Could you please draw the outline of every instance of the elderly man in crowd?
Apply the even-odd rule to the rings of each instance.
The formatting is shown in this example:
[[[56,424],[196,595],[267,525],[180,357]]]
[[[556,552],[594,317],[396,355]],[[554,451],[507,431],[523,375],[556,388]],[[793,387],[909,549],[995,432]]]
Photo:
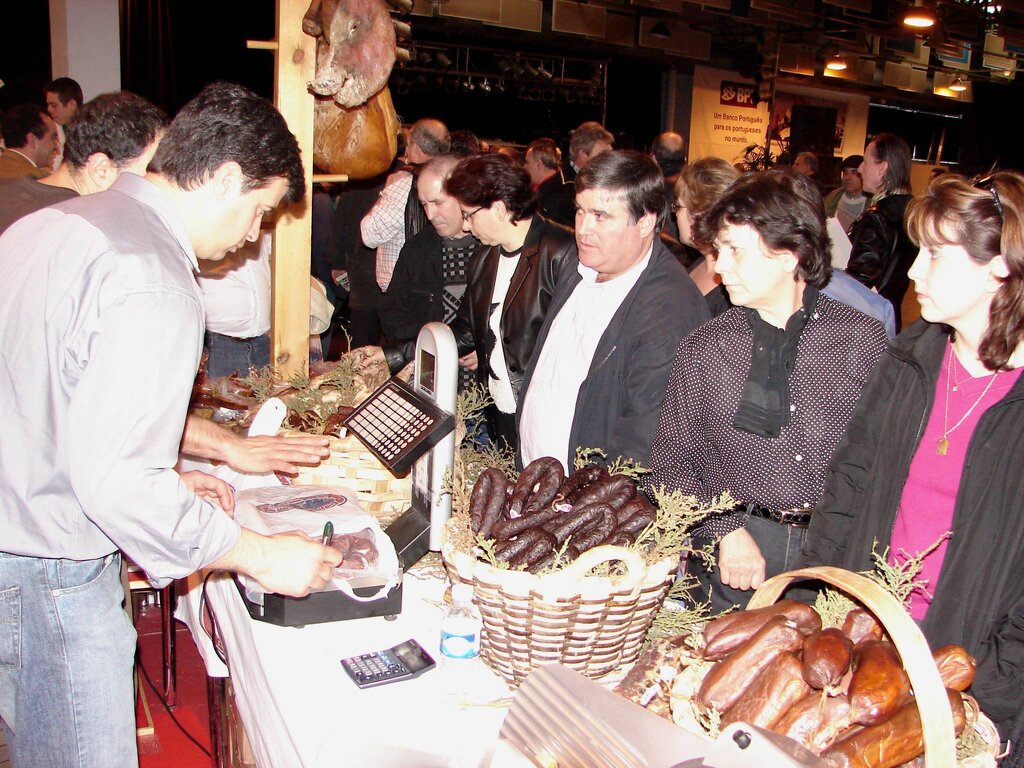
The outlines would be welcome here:
[[[573,173],[578,173],[583,166],[592,159],[613,149],[614,137],[603,125],[595,121],[586,121],[570,132],[569,159]]]
[[[542,456],[553,456],[571,469],[576,450],[581,447],[604,449],[610,462],[619,456],[645,463],[655,431],[670,368],[680,339],[709,318],[707,307],[695,285],[657,236],[664,213],[664,182],[659,168],[649,156],[627,151],[613,151],[588,161],[576,178],[578,268],[562,274],[522,385],[522,395],[517,418],[520,444],[519,459],[524,465]]]
[[[571,228],[575,220],[574,193],[572,185],[564,183],[561,171],[562,161],[562,153],[553,139],[542,138],[531,142],[526,151],[524,167],[529,175],[538,199],[538,212],[547,219]]]
[[[202,348],[203,306],[194,277],[198,258],[217,260],[257,235],[261,219],[284,199],[295,201],[303,195],[303,172],[297,143],[273,105],[240,87],[219,82],[206,88],[179,113],[165,135],[146,178],[123,173],[110,190],[61,203],[23,218],[0,238],[0,400],[15,404],[0,438],[0,600],[4,614],[21,620],[0,622],[0,647],[19,649],[19,665],[0,664],[0,716],[15,765],[130,766],[137,762],[132,677],[136,634],[121,606],[125,598],[118,573],[122,550],[158,582],[180,577],[204,566],[246,573],[271,591],[297,596],[324,585],[341,556],[336,551],[297,533],[266,537],[243,529],[228,516],[234,503],[229,486],[201,472],[178,476],[174,469],[190,394]]]
[[[770,171],[741,178],[701,215],[696,224],[696,238],[716,248],[714,266],[735,305],[688,336],[679,347],[650,455],[651,487],[663,486],[709,502],[728,490],[741,504],[734,512],[714,516],[693,534],[698,543],[717,543],[719,560],[713,573],[698,573],[702,586],[697,601],[709,597],[716,612],[747,603],[751,593],[766,578],[790,568],[799,551],[816,503],[823,493],[826,470],[873,367],[887,345],[881,323],[821,293],[832,273],[821,199],[808,178],[790,171]]]

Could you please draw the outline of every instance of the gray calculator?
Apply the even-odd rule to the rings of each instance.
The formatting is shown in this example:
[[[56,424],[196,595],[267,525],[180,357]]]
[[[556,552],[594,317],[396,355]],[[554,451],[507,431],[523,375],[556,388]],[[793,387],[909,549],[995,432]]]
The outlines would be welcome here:
[[[410,639],[391,648],[343,659],[341,663],[346,672],[359,688],[367,688],[417,677],[436,666],[435,662],[416,640]]]

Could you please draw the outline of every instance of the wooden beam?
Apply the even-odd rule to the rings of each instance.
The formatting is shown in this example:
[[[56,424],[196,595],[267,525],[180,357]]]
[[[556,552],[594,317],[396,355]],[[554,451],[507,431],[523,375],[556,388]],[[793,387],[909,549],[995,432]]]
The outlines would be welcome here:
[[[279,217],[275,231],[272,258],[271,363],[285,379],[308,370],[310,265],[311,250],[313,134],[314,98],[306,86],[314,78],[317,41],[302,31],[301,23],[309,0],[277,0],[277,48],[275,56],[275,103],[298,140],[306,175],[305,181],[306,195],[303,203],[291,206]]]

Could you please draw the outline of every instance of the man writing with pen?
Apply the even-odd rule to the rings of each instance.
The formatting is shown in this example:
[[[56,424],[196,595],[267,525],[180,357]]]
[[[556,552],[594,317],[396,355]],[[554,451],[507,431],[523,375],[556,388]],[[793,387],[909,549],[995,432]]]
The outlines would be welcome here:
[[[664,184],[660,169],[649,156],[629,151],[610,151],[587,162],[575,179],[576,203],[575,235],[579,254],[579,268],[561,276],[524,379],[517,418],[521,465],[543,456],[554,456],[570,470],[577,447],[604,449],[609,462],[620,456],[645,463],[653,440],[671,366],[680,339],[709,318],[705,301],[683,268],[658,238],[664,207]]]

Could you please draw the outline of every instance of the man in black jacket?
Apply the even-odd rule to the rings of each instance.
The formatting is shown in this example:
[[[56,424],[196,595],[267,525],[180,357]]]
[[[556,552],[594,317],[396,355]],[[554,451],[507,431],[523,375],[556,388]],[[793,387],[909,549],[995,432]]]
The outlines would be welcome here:
[[[665,392],[670,367],[680,339],[710,317],[705,302],[688,275],[657,237],[664,210],[664,181],[660,170],[650,157],[631,151],[614,151],[589,160],[576,177],[578,268],[562,274],[524,379],[517,418],[520,442],[519,460],[524,464],[543,456],[554,456],[569,468],[578,447],[604,449],[610,462],[619,456],[646,463]]]

